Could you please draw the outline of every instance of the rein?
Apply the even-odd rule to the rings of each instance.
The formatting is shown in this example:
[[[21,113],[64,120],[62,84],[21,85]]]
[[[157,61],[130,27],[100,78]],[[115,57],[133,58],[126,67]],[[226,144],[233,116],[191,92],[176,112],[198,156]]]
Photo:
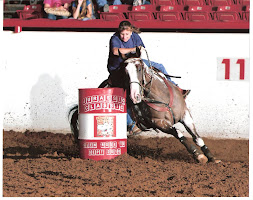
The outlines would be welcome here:
[[[141,90],[141,100],[146,103],[146,105],[159,112],[169,112],[173,120],[173,121],[175,125],[175,117],[172,108],[174,96],[172,88],[173,87],[169,84],[167,79],[152,69],[152,66],[146,49],[144,47],[144,49],[146,53],[149,64],[150,65],[149,68],[151,70],[150,79],[146,84],[145,81],[145,74],[147,74],[147,72],[144,72],[144,65],[142,60],[141,64],[141,74],[142,80],[130,82],[130,84],[136,83],[140,86]],[[147,96],[150,94],[154,78],[155,74],[159,77],[160,78],[161,78],[167,87],[169,91],[170,97],[169,103],[166,103],[144,96],[144,91],[147,92]],[[163,105],[165,106],[159,106],[154,104],[158,104]],[[138,60],[140,59],[140,62],[142,59],[140,57]],[[147,86],[150,84],[149,89]]]
[[[155,74],[160,77],[163,80],[167,87],[169,91],[170,95],[170,99],[169,103],[166,103],[149,98],[144,96],[144,91],[145,91],[149,94],[151,91],[154,75],[154,71],[151,67],[151,64],[149,58],[150,68],[151,72],[150,81],[146,83],[144,83],[145,78],[143,77],[145,76],[144,67],[142,63],[141,70],[141,74],[142,80],[139,82],[133,81],[135,82],[130,82],[130,84],[132,83],[136,83],[140,85],[141,89],[141,99],[150,107],[157,111],[162,112],[168,112],[170,113],[174,123],[175,125],[175,119],[174,114],[172,108],[174,96],[173,94],[172,87],[171,87],[166,79],[158,73]],[[164,105],[164,107],[158,106],[154,104],[159,104]],[[150,83],[150,87],[148,89],[147,87]],[[146,54],[147,52],[145,48]],[[147,94],[146,96],[148,96]],[[147,56],[148,58],[148,55]]]
[[[160,77],[163,80],[167,87],[169,91],[170,95],[170,99],[169,103],[165,103],[157,100],[142,96],[142,100],[150,107],[157,111],[162,112],[168,112],[170,113],[174,123],[175,125],[175,118],[174,113],[171,107],[172,107],[173,103],[174,96],[173,94],[172,87],[171,87],[166,79],[158,74],[157,72],[156,75]],[[164,107],[158,106],[154,104],[159,104],[164,105]],[[145,86],[140,86],[145,90],[147,90]],[[149,94],[151,92],[150,88],[149,90]],[[152,72],[152,76],[154,75]],[[152,80],[151,78],[151,82],[152,84]]]
[[[143,87],[139,82],[135,81],[131,82],[129,82],[131,83],[129,84],[136,83],[142,87]]]

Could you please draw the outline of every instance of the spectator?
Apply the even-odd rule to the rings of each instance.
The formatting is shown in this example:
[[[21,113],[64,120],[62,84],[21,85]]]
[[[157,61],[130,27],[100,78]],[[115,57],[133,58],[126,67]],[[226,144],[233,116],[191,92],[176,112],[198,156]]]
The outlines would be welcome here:
[[[98,10],[105,12],[109,12],[109,5],[120,5],[122,4],[121,0],[96,0],[98,8]]]
[[[67,3],[64,4],[60,1],[62,0],[44,0],[44,9],[48,16],[47,16],[48,18],[53,20],[60,19],[66,19],[71,14],[68,12],[69,4]]]
[[[70,4],[66,3],[63,5],[64,4],[60,1],[62,0],[44,0],[44,9],[47,14],[47,18],[54,20],[59,19],[64,19],[68,18],[68,17],[70,13],[68,11],[69,5]]]
[[[145,0],[134,0],[133,2],[133,6],[146,5],[152,4],[149,2],[151,1]]]
[[[73,18],[76,19],[80,20],[85,21],[92,19],[96,19],[95,15],[94,8],[92,1],[93,0],[75,0],[72,4]]]

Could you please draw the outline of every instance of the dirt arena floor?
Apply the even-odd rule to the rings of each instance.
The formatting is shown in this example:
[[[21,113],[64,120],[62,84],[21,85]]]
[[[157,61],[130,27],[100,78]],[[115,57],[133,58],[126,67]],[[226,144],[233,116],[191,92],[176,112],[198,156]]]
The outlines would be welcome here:
[[[20,133],[10,131],[4,132],[3,151],[3,197],[10,197],[122,197],[248,197],[249,193],[249,140],[216,140],[204,138],[206,143],[215,155],[224,162],[218,164],[210,163],[203,165],[196,163],[181,143],[174,138],[148,138],[132,137],[128,139],[128,153],[111,160],[96,161],[90,160],[83,160],[78,157],[78,148],[74,145],[72,135],[55,134],[44,132],[35,133],[31,132]]]

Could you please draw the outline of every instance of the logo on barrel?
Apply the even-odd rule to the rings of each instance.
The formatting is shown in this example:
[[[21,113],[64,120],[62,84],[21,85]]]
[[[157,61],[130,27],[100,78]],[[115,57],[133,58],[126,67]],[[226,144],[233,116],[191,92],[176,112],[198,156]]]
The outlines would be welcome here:
[[[80,99],[82,99],[80,103],[81,106],[80,111],[83,112],[87,113],[88,112],[103,112],[106,110],[109,112],[114,112],[112,111],[121,112],[125,112],[126,106],[125,102],[125,98],[120,96],[114,95],[93,95],[91,96],[87,96],[83,98]]]
[[[94,116],[94,137],[116,137],[116,116]]]

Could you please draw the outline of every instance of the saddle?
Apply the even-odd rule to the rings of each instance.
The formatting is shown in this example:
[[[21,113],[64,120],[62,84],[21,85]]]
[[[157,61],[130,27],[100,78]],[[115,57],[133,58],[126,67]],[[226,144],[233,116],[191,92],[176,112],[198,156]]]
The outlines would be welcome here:
[[[122,70],[119,70],[111,72],[108,78],[107,82],[110,88],[111,87],[118,87],[126,89],[125,78],[123,74]],[[188,96],[191,91],[192,90],[187,90],[181,89],[177,84],[176,86],[179,90],[183,96],[184,100]],[[180,76],[176,76],[164,74],[165,77],[174,78],[181,78]],[[159,69],[152,67],[153,70],[158,73],[162,73]],[[163,81],[167,81],[169,80],[165,80]]]
[[[192,90],[187,90],[181,89],[177,84],[176,86],[179,90],[181,93],[184,99],[186,99],[186,98],[189,94],[191,91]],[[163,73],[158,69],[154,67],[152,67],[153,70],[158,73],[158,72],[164,74],[164,75],[167,79],[168,77],[171,78],[181,78],[181,76],[177,76],[165,74]],[[165,80],[163,81],[167,81],[169,80]]]

